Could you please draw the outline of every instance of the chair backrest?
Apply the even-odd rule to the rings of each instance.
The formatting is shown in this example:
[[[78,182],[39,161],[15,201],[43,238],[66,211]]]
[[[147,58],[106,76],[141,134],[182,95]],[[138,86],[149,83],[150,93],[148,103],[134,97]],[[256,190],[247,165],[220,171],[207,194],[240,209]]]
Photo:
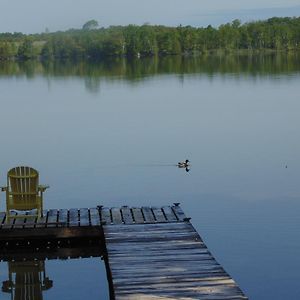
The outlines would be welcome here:
[[[22,166],[12,168],[12,169],[8,171],[7,178],[7,183],[8,189],[13,205],[19,206],[25,209],[33,205],[36,201],[36,197],[38,192],[39,176],[38,172],[34,169],[30,167]]]

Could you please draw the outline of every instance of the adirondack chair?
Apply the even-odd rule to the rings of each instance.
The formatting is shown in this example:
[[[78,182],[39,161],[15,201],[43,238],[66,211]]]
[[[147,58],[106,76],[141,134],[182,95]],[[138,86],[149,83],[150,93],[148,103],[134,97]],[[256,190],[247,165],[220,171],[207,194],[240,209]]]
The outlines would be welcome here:
[[[18,211],[25,211],[36,210],[36,213],[32,212],[28,215],[31,217],[43,217],[43,193],[49,186],[39,185],[39,175],[37,171],[31,167],[19,166],[12,169],[8,171],[7,178],[7,186],[0,189],[6,192],[6,219],[8,222],[10,218],[21,217],[25,216],[21,214],[15,215],[16,214],[11,215],[11,210]]]

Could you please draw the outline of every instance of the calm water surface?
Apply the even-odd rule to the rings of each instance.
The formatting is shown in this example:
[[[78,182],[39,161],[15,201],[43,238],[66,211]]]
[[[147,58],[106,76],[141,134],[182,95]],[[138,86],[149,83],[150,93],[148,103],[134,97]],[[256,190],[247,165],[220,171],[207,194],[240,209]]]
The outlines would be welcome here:
[[[296,300],[300,298],[299,274],[300,262],[300,217],[300,141],[299,137],[300,119],[300,58],[296,55],[283,55],[208,57],[193,59],[176,58],[98,63],[0,63],[0,126],[1,130],[0,183],[4,185],[7,170],[17,165],[30,165],[40,171],[41,182],[51,186],[45,195],[45,208],[93,207],[97,205],[118,206],[166,205],[179,202],[214,255],[250,298],[255,300],[284,299]],[[101,259],[89,259],[45,262],[47,274],[54,285],[43,293],[45,299],[80,299],[92,291],[91,299],[108,299],[106,276]],[[190,173],[173,166],[179,161],[187,158],[192,162]],[[0,263],[0,282],[8,279],[8,263]],[[10,299],[10,294],[2,292],[1,299]],[[5,202],[3,193],[0,209],[4,209]]]

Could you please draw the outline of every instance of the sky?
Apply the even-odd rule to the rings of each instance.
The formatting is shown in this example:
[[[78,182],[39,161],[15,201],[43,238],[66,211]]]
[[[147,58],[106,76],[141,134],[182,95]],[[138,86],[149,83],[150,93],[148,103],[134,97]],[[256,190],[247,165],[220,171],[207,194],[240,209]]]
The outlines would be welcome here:
[[[223,23],[229,22],[235,19],[239,19],[243,22],[253,21],[259,19],[265,19],[274,16],[300,16],[300,0],[147,0],[45,0],[0,0],[0,32],[10,32],[39,33],[49,29],[51,32],[61,30],[66,30],[72,28],[81,28],[86,21],[93,19],[97,20],[100,26],[106,27],[112,25],[121,25],[134,24],[141,25],[145,23],[166,25],[171,26],[185,25],[198,26],[206,26],[211,25],[216,27]]]

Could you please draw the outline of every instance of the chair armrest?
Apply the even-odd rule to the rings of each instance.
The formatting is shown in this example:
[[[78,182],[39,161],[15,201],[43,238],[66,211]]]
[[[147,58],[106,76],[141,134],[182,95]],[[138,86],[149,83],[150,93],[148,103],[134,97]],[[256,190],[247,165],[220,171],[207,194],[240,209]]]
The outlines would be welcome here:
[[[38,191],[44,192],[48,187],[49,189],[49,186],[47,185],[38,185]]]
[[[3,192],[8,190],[8,187],[1,187],[1,191]]]

